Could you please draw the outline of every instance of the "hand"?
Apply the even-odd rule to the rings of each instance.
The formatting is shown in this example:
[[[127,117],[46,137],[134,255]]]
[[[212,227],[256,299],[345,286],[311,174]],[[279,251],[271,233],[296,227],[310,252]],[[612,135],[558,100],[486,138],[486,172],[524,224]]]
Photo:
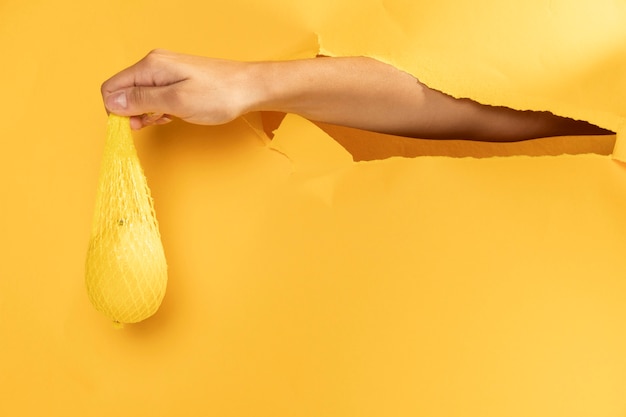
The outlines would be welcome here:
[[[143,59],[104,82],[101,88],[102,97],[108,112],[130,117],[131,127],[136,130],[146,126],[168,123],[174,116],[192,123],[210,125],[226,123],[248,112],[253,101],[255,90],[248,75],[250,64],[241,62],[215,59],[176,53],[164,50],[154,50]]]

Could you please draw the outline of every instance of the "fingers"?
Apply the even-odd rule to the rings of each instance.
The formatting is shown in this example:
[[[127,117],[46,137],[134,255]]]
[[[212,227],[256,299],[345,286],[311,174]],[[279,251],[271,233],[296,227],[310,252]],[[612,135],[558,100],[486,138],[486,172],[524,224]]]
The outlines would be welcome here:
[[[132,129],[137,130],[147,126],[160,125],[166,124],[172,121],[172,117],[168,115],[160,114],[153,114],[151,113],[138,116],[134,116],[130,117],[130,125]]]
[[[157,114],[161,115],[166,114],[178,115],[180,108],[178,98],[180,94],[179,90],[181,86],[177,84],[159,87],[147,86],[128,87],[111,93],[104,97],[105,106],[108,111],[123,116],[153,115]],[[151,123],[158,119],[154,119],[151,116],[143,121]]]
[[[102,84],[101,91],[103,98],[116,91],[133,86],[149,86],[166,85],[180,80],[181,75],[176,73],[177,65],[171,66],[171,62],[176,60],[178,55],[165,50],[157,49],[152,51],[139,61],[131,66],[117,73]]]
[[[160,106],[157,100],[159,95],[157,90],[161,87],[147,87],[139,86],[137,87],[128,87],[115,91],[104,97],[105,108],[109,111],[124,116],[131,116],[151,112],[158,112],[162,113],[166,112],[156,108]]]
[[[138,129],[145,126],[169,122],[173,116],[191,123],[213,125],[226,123],[246,112],[251,106],[251,88],[250,67],[245,63],[179,54],[156,50],[137,63],[115,75],[104,83],[101,89],[103,101],[108,112],[131,117],[131,127]]]
[[[135,88],[115,92],[105,98],[105,106],[108,112],[130,117],[130,122],[131,128],[137,130],[147,126],[156,125],[160,125],[168,123],[172,120],[171,116],[165,114],[165,107],[158,97],[159,95],[144,88],[133,87]]]
[[[181,86],[175,85],[185,80],[179,71],[179,66],[172,65],[171,61],[177,55],[164,50],[154,50],[137,63],[121,71],[102,84],[101,93],[107,112],[131,117],[131,127],[138,128],[149,125],[168,123],[172,119],[162,115],[177,113],[174,109],[179,95],[176,90]]]

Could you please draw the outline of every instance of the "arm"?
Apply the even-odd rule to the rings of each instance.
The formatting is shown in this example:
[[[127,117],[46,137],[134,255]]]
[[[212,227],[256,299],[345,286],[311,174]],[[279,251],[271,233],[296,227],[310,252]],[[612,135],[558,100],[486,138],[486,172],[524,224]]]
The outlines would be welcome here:
[[[538,137],[577,134],[599,134],[607,132],[590,124],[555,116],[546,112],[523,112],[501,107],[486,106],[467,99],[456,99],[427,87],[411,75],[373,59],[364,57],[322,58],[290,61],[245,63],[192,56],[158,50],[150,53],[147,57],[105,82],[102,87],[103,99],[108,110],[117,114],[132,116],[131,123],[134,128],[165,123],[175,116],[193,123],[208,124],[224,123],[248,112],[268,110],[299,114],[313,120],[381,132],[421,138],[496,140],[512,141]]]

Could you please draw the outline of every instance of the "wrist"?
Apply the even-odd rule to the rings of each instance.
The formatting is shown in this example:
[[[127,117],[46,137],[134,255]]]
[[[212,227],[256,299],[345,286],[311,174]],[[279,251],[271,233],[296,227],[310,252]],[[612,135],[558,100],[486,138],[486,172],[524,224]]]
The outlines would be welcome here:
[[[271,85],[272,81],[268,73],[269,72],[271,63],[265,62],[250,62],[245,64],[245,69],[241,85],[243,86],[242,91],[242,95],[244,98],[244,113],[259,111],[270,110],[268,107],[271,101],[272,90]]]
[[[271,61],[250,63],[247,68],[248,90],[248,111],[273,111],[289,113],[299,113],[300,107],[306,103],[307,89],[306,77],[311,78],[308,74],[309,67],[303,59],[296,61]]]

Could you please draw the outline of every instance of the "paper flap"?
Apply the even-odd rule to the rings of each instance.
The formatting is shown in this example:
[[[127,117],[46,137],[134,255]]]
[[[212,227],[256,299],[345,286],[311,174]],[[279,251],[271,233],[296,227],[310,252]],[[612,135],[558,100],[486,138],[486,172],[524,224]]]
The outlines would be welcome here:
[[[273,149],[285,155],[292,161],[294,172],[303,176],[314,176],[348,167],[353,164],[353,159],[350,153],[344,149],[341,145],[310,121],[296,115],[286,115],[280,126],[275,132],[274,138],[269,146]]]

